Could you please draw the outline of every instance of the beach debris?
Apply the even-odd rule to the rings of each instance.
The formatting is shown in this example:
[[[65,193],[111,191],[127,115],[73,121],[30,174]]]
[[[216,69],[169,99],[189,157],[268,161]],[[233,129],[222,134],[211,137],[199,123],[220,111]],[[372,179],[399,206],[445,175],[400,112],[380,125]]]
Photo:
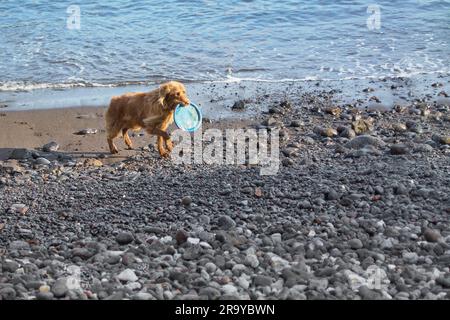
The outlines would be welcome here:
[[[95,134],[99,131],[97,129],[89,128],[85,129],[84,129],[77,132],[74,134],[80,135],[84,135]]]

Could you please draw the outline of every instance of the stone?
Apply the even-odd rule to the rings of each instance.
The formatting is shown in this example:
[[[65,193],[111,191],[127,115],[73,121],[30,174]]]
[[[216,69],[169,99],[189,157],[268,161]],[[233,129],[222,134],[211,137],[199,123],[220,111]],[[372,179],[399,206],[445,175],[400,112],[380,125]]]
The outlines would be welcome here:
[[[229,216],[223,215],[219,217],[218,221],[218,225],[221,229],[226,230],[228,230],[235,227],[236,225],[235,221],[231,218]]]
[[[132,269],[126,269],[120,273],[117,277],[118,280],[125,282],[135,282],[139,279],[138,278],[135,273]]]
[[[340,197],[338,193],[334,190],[329,190],[329,191],[325,193],[325,200],[338,200]]]
[[[450,145],[450,136],[438,135],[433,135],[432,138],[432,140],[438,143],[445,145]]]
[[[30,209],[24,204],[13,204],[9,209],[10,212],[13,213],[20,214],[24,215]]]
[[[430,229],[431,228],[426,228],[424,232],[423,231],[423,235],[426,241],[431,242],[438,242],[441,237],[441,236],[438,230]]]
[[[134,237],[132,233],[128,232],[120,232],[116,237],[116,241],[121,245],[125,245],[130,243],[134,241]]]
[[[16,272],[17,268],[18,270],[20,266],[17,262],[13,261],[9,260],[11,261],[5,261],[1,264],[3,272],[9,272],[13,273]]]
[[[52,163],[49,160],[43,157],[38,157],[35,161],[36,164],[43,165],[49,165]]]
[[[181,229],[179,230],[178,230],[175,236],[175,239],[178,245],[180,245],[186,242],[189,237],[188,233],[185,230]]]
[[[103,166],[103,164],[100,160],[91,158],[84,160],[84,165],[87,166],[99,167]]]
[[[353,121],[352,124],[352,128],[357,135],[362,135],[360,134],[366,133],[372,130],[373,129],[373,125],[371,120],[367,119],[358,119],[360,120]]]
[[[60,147],[58,143],[54,141],[51,141],[43,146],[42,149],[45,152],[54,152],[58,151],[59,147]]]
[[[244,261],[245,265],[249,266],[253,268],[257,268],[259,265],[260,264],[258,259],[256,255],[252,254],[248,254],[245,259]]]
[[[408,154],[409,152],[409,148],[404,144],[395,144],[390,147],[390,151],[391,155],[401,155]]]
[[[392,129],[396,132],[403,132],[407,131],[407,126],[405,124],[401,123],[395,123],[393,124],[392,125]]]
[[[350,128],[345,128],[340,132],[340,136],[345,138],[352,139],[356,136],[356,134],[354,130]]]
[[[245,101],[243,100],[239,100],[235,102],[231,108],[233,110],[238,110],[240,111],[244,110],[246,105],[245,106]]]
[[[332,128],[316,127],[312,131],[318,135],[325,137],[334,137],[338,135],[338,131]]]
[[[192,200],[190,196],[187,196],[183,197],[181,201],[184,206],[188,206],[192,204]]]
[[[412,264],[418,263],[417,262],[419,258],[417,253],[415,252],[403,252],[402,255],[403,260],[407,263]]]
[[[268,276],[261,275],[257,275],[253,280],[254,285],[257,286],[270,286],[272,283],[272,278]]]
[[[77,132],[74,134],[80,135],[84,135],[95,134],[99,131],[97,129],[89,128],[85,129],[84,129]]]
[[[68,290],[67,283],[67,278],[60,278],[55,281],[51,288],[51,291],[55,297],[60,298],[64,297],[66,294]]]
[[[290,126],[295,128],[303,126],[303,122],[300,120],[292,120],[290,124]]]
[[[345,147],[352,149],[360,149],[364,147],[369,145],[375,147],[384,147],[386,143],[379,138],[367,135],[362,135],[357,137],[356,137],[351,140],[347,143],[346,143]]]
[[[9,249],[12,250],[30,250],[30,246],[27,242],[19,240],[18,240],[11,242],[9,245]]]
[[[355,238],[348,241],[348,243],[349,247],[356,250],[356,249],[360,249],[363,248],[363,244],[361,240],[359,239]]]

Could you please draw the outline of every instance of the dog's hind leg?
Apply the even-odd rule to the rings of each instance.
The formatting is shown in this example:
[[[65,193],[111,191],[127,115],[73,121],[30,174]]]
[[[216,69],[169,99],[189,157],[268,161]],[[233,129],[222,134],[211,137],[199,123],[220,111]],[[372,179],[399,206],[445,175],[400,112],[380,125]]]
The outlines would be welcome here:
[[[127,145],[130,150],[134,148],[133,147],[132,143],[128,134],[128,130],[129,129],[125,128],[123,130],[122,128],[122,133],[124,140],[125,144]]]

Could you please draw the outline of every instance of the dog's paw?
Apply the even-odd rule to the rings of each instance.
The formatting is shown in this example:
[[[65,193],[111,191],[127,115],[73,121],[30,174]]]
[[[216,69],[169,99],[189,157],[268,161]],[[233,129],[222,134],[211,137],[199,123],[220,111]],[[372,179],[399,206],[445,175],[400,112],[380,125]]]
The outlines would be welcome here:
[[[169,158],[170,156],[170,152],[166,150],[159,150],[159,153],[162,158]]]
[[[120,151],[116,148],[114,148],[110,150],[110,153],[113,154],[118,154],[119,152]]]
[[[168,151],[168,152],[172,152],[173,148],[173,144],[171,140],[167,140],[166,143],[166,147]]]

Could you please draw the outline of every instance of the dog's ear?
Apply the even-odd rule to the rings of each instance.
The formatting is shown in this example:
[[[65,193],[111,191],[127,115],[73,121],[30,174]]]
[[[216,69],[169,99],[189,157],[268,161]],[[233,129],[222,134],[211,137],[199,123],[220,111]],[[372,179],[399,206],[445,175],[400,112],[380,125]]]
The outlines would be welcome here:
[[[158,101],[159,101],[161,105],[166,106],[165,101],[170,92],[170,85],[167,83],[163,84],[159,87],[159,97]]]

